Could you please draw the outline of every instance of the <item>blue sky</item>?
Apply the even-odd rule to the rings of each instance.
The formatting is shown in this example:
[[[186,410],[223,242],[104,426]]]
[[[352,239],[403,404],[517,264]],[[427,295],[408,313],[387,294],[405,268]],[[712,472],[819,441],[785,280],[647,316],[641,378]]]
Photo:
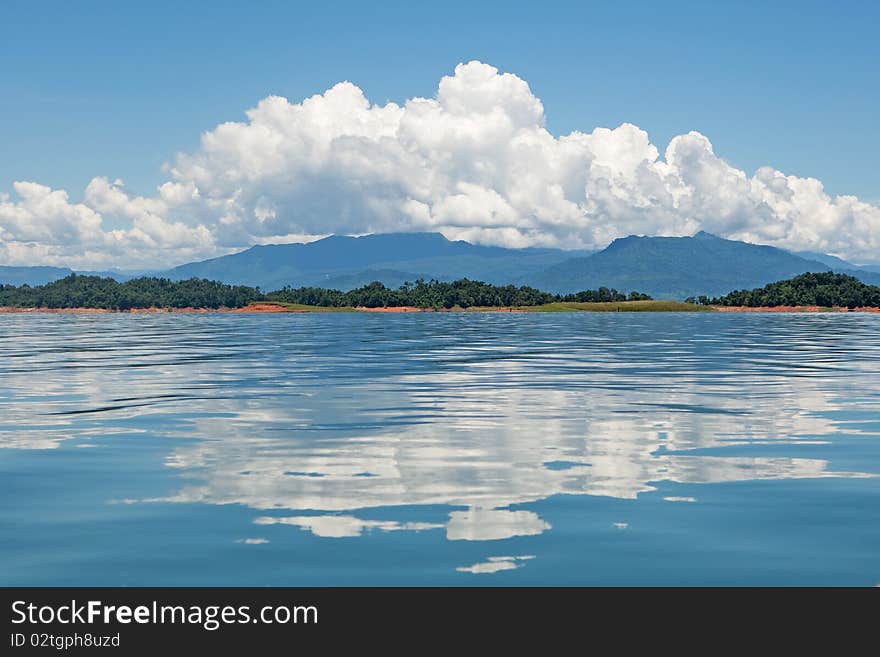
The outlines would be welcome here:
[[[545,3],[279,2],[51,2],[4,0],[0,13],[0,191],[10,192],[13,180],[27,180],[67,190],[74,201],[93,177],[123,178],[130,193],[149,194],[168,176],[160,168],[180,151],[196,151],[201,133],[226,120],[243,121],[245,111],[270,93],[298,102],[345,79],[357,84],[371,101],[380,103],[436,94],[437,81],[458,63],[476,59],[523,78],[544,105],[547,128],[555,135],[630,122],[646,130],[661,154],[672,137],[695,129],[710,138],[717,154],[749,175],[765,164],[792,175],[820,178],[830,194],[852,194],[876,205],[880,199],[880,169],[875,165],[880,146],[880,39],[875,35],[880,16],[877,2],[549,2]]]
[[[547,109],[548,127],[554,134],[631,122],[647,130],[655,144],[665,144],[673,135],[697,129],[710,137],[719,154],[750,173],[765,163],[795,175],[820,177],[830,191],[880,200],[880,171],[875,163],[880,147],[880,51],[878,3],[782,2],[560,2],[538,3],[286,2],[20,2],[4,0],[0,33],[0,144],[0,186],[19,178],[41,180],[53,186],[81,189],[93,175],[120,176],[138,192],[147,193],[163,178],[159,167],[179,150],[196,147],[199,134],[224,120],[241,120],[244,110],[271,92],[299,100],[346,79],[358,84],[374,102],[432,95],[437,81],[459,62],[478,59],[525,78]]]

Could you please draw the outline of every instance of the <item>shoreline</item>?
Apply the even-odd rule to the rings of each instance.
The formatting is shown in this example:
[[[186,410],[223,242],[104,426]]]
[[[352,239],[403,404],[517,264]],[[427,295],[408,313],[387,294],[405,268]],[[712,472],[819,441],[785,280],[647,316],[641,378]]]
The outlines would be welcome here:
[[[700,312],[747,313],[857,313],[880,314],[880,308],[864,307],[851,309],[844,307],[794,306],[758,307],[736,306],[709,306],[700,308],[667,310],[663,309],[627,308],[622,301],[616,308],[609,308],[607,304],[596,304],[596,308],[585,304],[565,308],[536,306],[532,307],[513,307],[425,308],[410,306],[368,308],[364,307],[341,307],[301,306],[259,302],[240,308],[198,308],[194,307],[172,308],[137,308],[126,310],[81,307],[71,308],[45,308],[0,307],[0,314],[148,314],[171,313],[196,314],[211,313],[262,314],[289,314],[343,312],[348,313],[353,312],[387,314],[417,313],[498,313],[585,312]]]
[[[748,313],[760,312],[767,313],[848,313],[852,312],[857,313],[880,313],[880,308],[872,307],[860,307],[852,309],[845,307],[798,306],[768,306],[760,307],[738,306],[710,306],[716,311],[729,313],[733,312]]]
[[[384,313],[448,313],[471,312],[518,313],[531,312],[522,308],[505,308],[483,307],[439,309],[410,306],[368,308],[370,307],[285,307],[281,305],[259,303],[239,308],[196,308],[192,307],[176,308],[136,308],[125,310],[81,307],[71,308],[50,308],[44,307],[28,308],[4,306],[0,308],[0,314],[159,314],[166,313],[170,314],[181,313],[185,314],[206,313],[255,314],[291,314],[341,312]]]
[[[223,312],[232,312],[237,309],[222,308],[218,309],[204,308],[142,308],[123,310],[125,311],[102,308],[79,307],[73,308],[49,308],[43,307],[29,308],[2,306],[0,310],[0,314],[148,314],[171,313],[200,313]]]

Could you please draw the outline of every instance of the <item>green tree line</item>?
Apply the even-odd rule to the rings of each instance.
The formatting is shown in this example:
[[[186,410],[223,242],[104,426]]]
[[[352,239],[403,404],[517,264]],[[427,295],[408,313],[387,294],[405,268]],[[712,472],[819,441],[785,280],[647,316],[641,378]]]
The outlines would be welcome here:
[[[111,278],[75,274],[42,286],[32,287],[25,285],[18,287],[7,285],[0,287],[0,306],[60,308],[100,308],[116,310],[128,310],[134,308],[178,308],[191,307],[216,309],[221,307],[238,308],[264,297],[258,289],[245,286],[233,286],[201,279],[195,279],[173,282],[167,279],[147,277],[135,279],[120,283]]]
[[[720,297],[711,298],[704,296],[688,299],[688,301],[705,305],[760,307],[795,306],[845,307],[849,308],[866,307],[880,307],[880,287],[865,284],[852,276],[827,272],[806,273],[793,278],[769,284],[761,288],[750,290],[738,290]]]
[[[648,295],[637,292],[625,293],[606,287],[561,296],[545,292],[527,286],[501,286],[465,279],[449,282],[419,280],[404,285],[395,290],[376,282],[346,292],[314,287],[288,288],[266,294],[254,287],[231,285],[200,279],[176,281],[151,276],[120,283],[110,278],[74,274],[40,287],[0,285],[0,306],[60,308],[103,308],[122,311],[137,308],[239,308],[258,301],[275,301],[327,307],[378,307],[411,306],[425,308],[534,306],[558,301],[579,302],[610,302],[651,299]],[[720,297],[701,296],[687,301],[706,305],[762,307],[770,306],[880,307],[880,287],[865,284],[851,276],[826,272],[806,274],[751,290],[738,290]]]
[[[177,281],[152,277],[144,277],[120,283],[111,278],[75,274],[39,287],[0,285],[0,306],[44,308],[101,308],[122,311],[137,308],[239,308],[258,301],[274,301],[328,307],[379,307],[412,306],[425,308],[534,306],[557,301],[595,301],[600,302],[650,299],[649,295],[633,292],[628,294],[606,287],[563,296],[551,294],[526,286],[501,286],[465,279],[449,282],[417,280],[392,290],[377,281],[347,292],[314,287],[288,288],[264,294],[258,288],[231,285],[200,279]]]
[[[384,307],[407,306],[426,308],[535,306],[558,301],[617,301],[650,299],[649,295],[633,292],[628,295],[613,289],[603,288],[562,296],[544,292],[528,286],[498,286],[479,281],[463,279],[452,282],[428,281],[420,279],[413,283],[406,283],[396,290],[392,290],[377,282],[346,292],[310,287],[292,289],[288,288],[267,294],[267,300],[330,307]]]

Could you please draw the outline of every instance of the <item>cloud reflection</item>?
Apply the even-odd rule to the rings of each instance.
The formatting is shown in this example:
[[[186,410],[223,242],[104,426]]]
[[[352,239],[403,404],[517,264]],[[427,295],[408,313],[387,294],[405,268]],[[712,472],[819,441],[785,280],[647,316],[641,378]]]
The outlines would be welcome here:
[[[459,572],[467,572],[473,574],[490,574],[506,570],[513,570],[522,567],[523,562],[534,558],[534,555],[523,555],[519,556],[500,556],[490,557],[484,562],[476,563],[470,566],[460,567],[455,568]]]
[[[544,521],[535,514],[529,511],[513,511],[502,509],[470,509],[466,511],[456,511],[451,513],[446,528],[446,535],[448,540],[458,540],[479,541],[496,540],[519,536],[538,535],[551,528],[550,524]]]
[[[254,520],[255,524],[264,525],[280,524],[297,526],[310,532],[319,537],[332,538],[344,538],[361,536],[364,531],[375,529],[385,532],[400,531],[420,531],[431,529],[444,528],[443,524],[429,523],[402,523],[391,521],[378,521],[364,520],[348,515],[325,515],[323,516],[268,517],[259,517]]]
[[[22,358],[5,360],[0,393],[0,447],[20,449],[56,449],[68,442],[100,445],[122,436],[168,439],[165,461],[169,494],[143,501],[245,506],[260,511],[255,524],[292,526],[326,538],[359,537],[367,533],[443,529],[449,541],[492,541],[540,535],[553,529],[536,511],[518,508],[558,495],[584,495],[633,500],[667,482],[689,485],[756,480],[874,476],[836,468],[814,454],[840,436],[865,430],[834,416],[851,405],[854,389],[868,401],[861,408],[878,410],[877,334],[867,318],[835,318],[837,334],[828,333],[820,318],[701,318],[640,318],[621,322],[597,317],[539,318],[443,317],[375,320],[356,316],[276,318],[155,316],[68,319],[72,326],[54,318],[1,319],[16,329],[0,347],[0,356],[26,351]],[[392,520],[395,508],[445,507],[446,520]],[[467,573],[516,568],[516,557],[467,566]],[[787,447],[813,445],[811,457],[788,455]],[[693,496],[664,496],[669,502],[696,502]],[[75,353],[58,348],[70,339],[78,347]],[[563,322],[539,330],[541,322]]]

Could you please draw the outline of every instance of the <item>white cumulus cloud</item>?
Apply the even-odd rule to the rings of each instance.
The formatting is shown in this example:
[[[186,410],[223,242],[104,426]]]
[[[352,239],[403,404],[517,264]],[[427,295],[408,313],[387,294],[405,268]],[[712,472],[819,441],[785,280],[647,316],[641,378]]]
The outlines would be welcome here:
[[[271,95],[246,112],[246,121],[223,123],[203,135],[197,151],[179,154],[167,168],[169,178],[150,198],[131,195],[120,182],[95,177],[79,202],[71,202],[68,193],[31,182],[14,182],[14,195],[0,195],[0,261],[16,264],[159,266],[215,255],[257,243],[307,240],[332,233],[349,234],[392,231],[441,231],[449,238],[509,246],[603,247],[614,238],[631,234],[688,235],[701,229],[732,238],[796,249],[821,250],[857,260],[876,260],[880,244],[880,208],[851,196],[829,196],[817,179],[795,177],[764,166],[751,176],[717,157],[707,136],[693,132],[673,138],[662,155],[642,128],[629,124],[555,136],[545,129],[544,107],[523,79],[476,61],[457,65],[453,74],[440,79],[435,98],[412,98],[403,103],[372,104],[355,84],[344,82],[299,103]]]

